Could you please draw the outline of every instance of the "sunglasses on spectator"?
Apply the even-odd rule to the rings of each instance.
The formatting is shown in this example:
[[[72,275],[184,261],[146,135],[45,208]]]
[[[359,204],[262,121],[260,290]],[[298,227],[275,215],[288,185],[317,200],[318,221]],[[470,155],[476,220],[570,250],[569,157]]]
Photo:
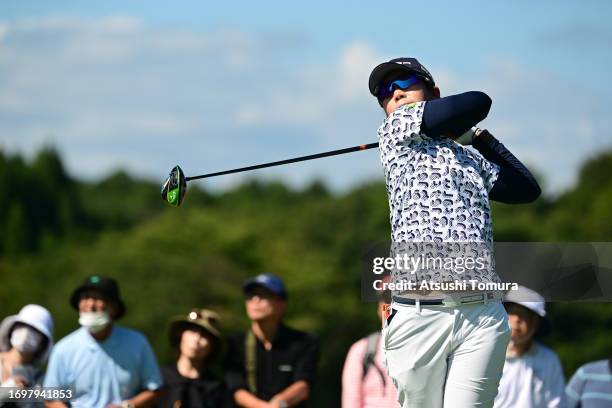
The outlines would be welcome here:
[[[245,296],[246,300],[251,300],[255,297],[257,297],[261,299],[271,299],[275,297],[276,295],[272,292],[268,290],[260,288],[253,290],[246,293]]]

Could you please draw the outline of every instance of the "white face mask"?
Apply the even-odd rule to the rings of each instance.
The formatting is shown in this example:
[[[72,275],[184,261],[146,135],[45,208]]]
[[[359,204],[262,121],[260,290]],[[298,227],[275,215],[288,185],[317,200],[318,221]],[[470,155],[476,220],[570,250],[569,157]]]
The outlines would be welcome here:
[[[92,333],[97,333],[106,328],[111,321],[108,311],[103,311],[99,312],[80,312],[79,323],[80,325],[86,328]]]
[[[40,333],[29,327],[18,327],[13,330],[11,334],[10,342],[12,347],[23,353],[33,353],[37,351],[43,339],[43,335]]]

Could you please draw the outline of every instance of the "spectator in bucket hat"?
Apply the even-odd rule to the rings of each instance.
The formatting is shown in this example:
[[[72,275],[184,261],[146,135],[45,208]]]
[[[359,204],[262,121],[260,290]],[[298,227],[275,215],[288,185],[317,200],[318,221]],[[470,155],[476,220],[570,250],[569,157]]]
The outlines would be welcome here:
[[[195,407],[208,408],[223,407],[227,402],[227,396],[224,382],[211,372],[210,366],[221,353],[222,345],[222,336],[219,315],[213,311],[205,309],[195,309],[187,314],[174,317],[169,326],[169,337],[170,343],[177,352],[177,361],[162,367],[162,374],[165,385],[164,392],[156,407],[163,408]]]
[[[74,290],[70,299],[71,306],[78,311],[80,328],[59,341],[51,354],[44,386],[65,389],[72,388],[72,397],[69,402],[71,407],[104,408],[120,407],[127,408],[150,406],[158,396],[162,383],[161,376],[155,356],[145,336],[139,332],[114,323],[125,314],[126,308],[115,280],[108,277],[94,275],[86,278],[82,284]],[[63,401],[46,401],[47,407],[67,407]]]

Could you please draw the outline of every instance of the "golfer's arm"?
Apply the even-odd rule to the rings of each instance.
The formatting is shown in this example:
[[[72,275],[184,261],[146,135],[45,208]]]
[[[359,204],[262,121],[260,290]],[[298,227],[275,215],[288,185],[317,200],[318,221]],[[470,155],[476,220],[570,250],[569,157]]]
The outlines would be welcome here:
[[[295,382],[274,397],[273,400],[283,400],[287,402],[290,407],[294,406],[298,404],[308,398],[310,390],[309,384],[304,380],[300,380]]]
[[[450,137],[455,138],[461,135],[487,117],[492,101],[484,92],[473,91],[428,101],[425,105],[421,127],[421,132],[428,136],[433,138]]]
[[[482,130],[474,139],[473,146],[482,154],[484,158],[496,164],[501,168],[497,179],[489,193],[489,199],[510,204],[527,203],[535,201],[541,195],[541,189],[531,172],[501,143],[492,135],[486,130]]]

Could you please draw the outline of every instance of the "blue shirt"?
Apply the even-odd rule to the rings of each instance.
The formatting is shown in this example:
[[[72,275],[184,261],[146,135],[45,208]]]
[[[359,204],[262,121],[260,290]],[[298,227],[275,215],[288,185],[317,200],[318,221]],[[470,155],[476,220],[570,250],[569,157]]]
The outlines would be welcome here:
[[[44,387],[69,387],[73,389],[74,395],[70,402],[72,407],[104,408],[109,404],[119,404],[145,390],[155,390],[161,387],[162,379],[156,359],[147,339],[139,332],[115,325],[109,337],[101,342],[96,341],[84,327],[73,332],[57,343],[52,352],[44,382]]]
[[[566,388],[566,392],[568,397],[569,407],[592,408],[600,408],[612,406],[612,360],[601,360],[586,364],[579,368],[570,381]]]

